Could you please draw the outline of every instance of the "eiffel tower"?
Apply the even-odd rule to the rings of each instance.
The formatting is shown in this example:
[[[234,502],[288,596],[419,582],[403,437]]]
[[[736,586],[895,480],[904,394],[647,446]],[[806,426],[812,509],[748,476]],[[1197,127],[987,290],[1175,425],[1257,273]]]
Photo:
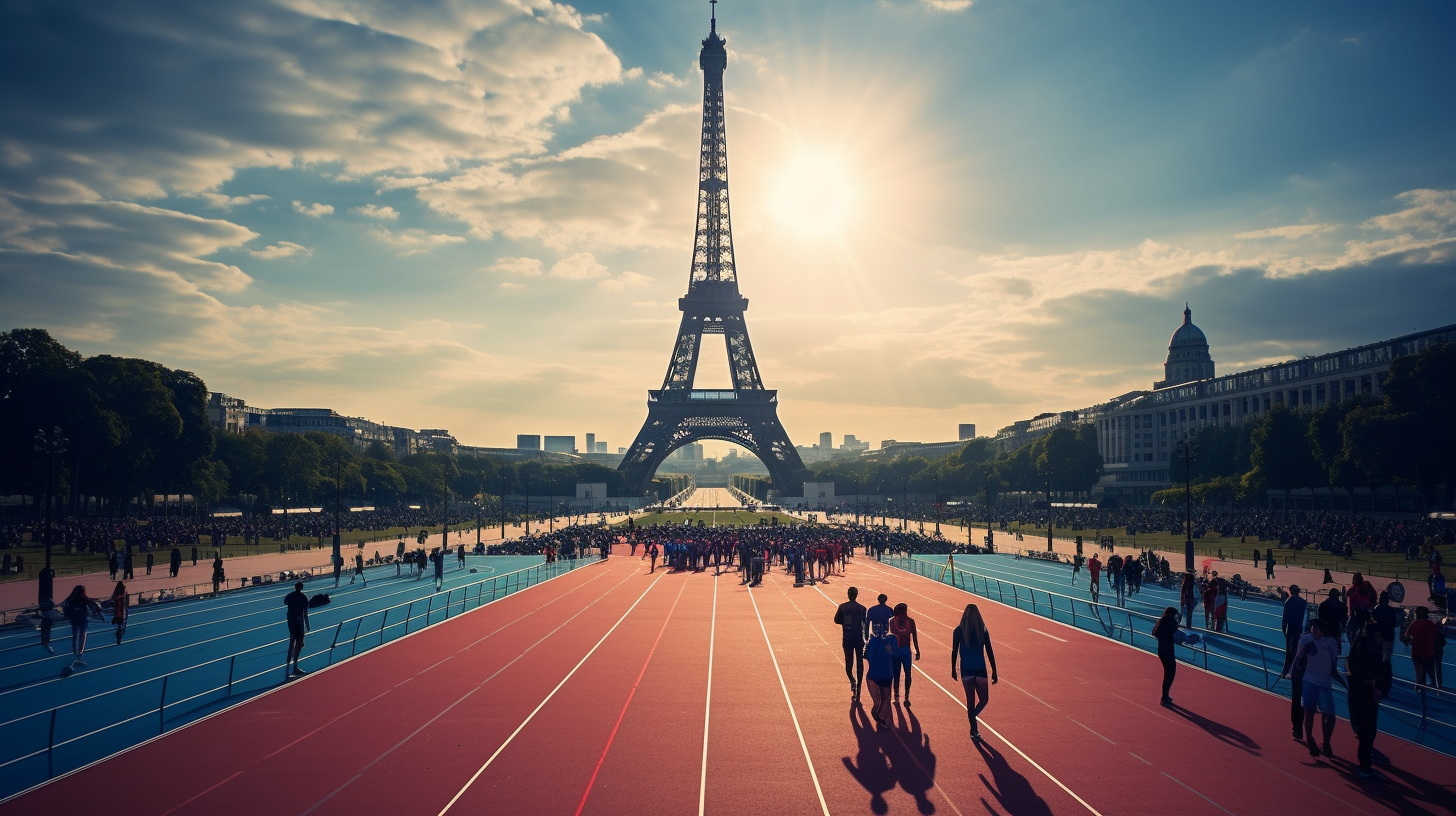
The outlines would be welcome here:
[[[743,318],[749,302],[739,294],[733,253],[729,207],[723,79],[727,61],[726,42],[716,31],[716,14],[712,15],[709,36],[702,41],[699,63],[704,75],[704,90],[696,232],[688,293],[678,301],[683,317],[661,390],[649,390],[647,419],[618,469],[625,475],[626,488],[640,495],[666,455],[686,444],[707,438],[741,444],[767,466],[775,490],[791,494],[807,471],[777,416],[777,392],[764,388]],[[704,335],[725,335],[732,386],[731,390],[694,389],[693,384]]]

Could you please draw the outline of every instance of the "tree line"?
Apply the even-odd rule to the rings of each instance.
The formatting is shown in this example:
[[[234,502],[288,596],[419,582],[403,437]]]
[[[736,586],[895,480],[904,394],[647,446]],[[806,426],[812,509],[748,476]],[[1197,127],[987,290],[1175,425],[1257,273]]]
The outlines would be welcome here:
[[[1189,437],[1194,457],[1189,464],[1176,457],[1171,463],[1171,479],[1176,485],[1191,481],[1194,500],[1204,504],[1262,506],[1267,490],[1409,486],[1418,488],[1429,506],[1450,506],[1450,488],[1456,484],[1456,423],[1451,422],[1456,403],[1456,345],[1444,344],[1393,361],[1379,398],[1365,395],[1309,411],[1296,411],[1278,403],[1256,421],[1233,427],[1209,427]],[[1154,504],[1183,502],[1184,486],[1154,493]]]
[[[502,494],[574,497],[577,482],[607,483],[609,495],[623,496],[624,482],[616,469],[587,463],[503,462],[481,457],[425,452],[401,457],[379,442],[360,452],[342,438],[324,432],[228,434],[210,424],[207,414],[208,388],[198,375],[145,360],[102,355],[87,358],[57,342],[45,330],[23,328],[0,333],[0,495],[46,496],[52,484],[58,512],[122,514],[141,506],[146,513],[155,494],[189,494],[209,506],[231,497],[247,497],[256,509],[292,505],[329,505],[338,490],[346,501],[387,506],[406,502],[435,504],[447,496],[493,502]],[[666,498],[674,486],[659,479],[652,491]]]

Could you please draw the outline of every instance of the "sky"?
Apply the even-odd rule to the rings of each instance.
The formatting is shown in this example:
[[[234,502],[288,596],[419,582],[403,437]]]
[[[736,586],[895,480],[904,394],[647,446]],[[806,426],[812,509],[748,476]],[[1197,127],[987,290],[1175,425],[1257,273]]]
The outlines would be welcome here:
[[[1041,0],[721,0],[717,26],[728,42],[727,125],[736,258],[750,334],[766,386],[779,390],[779,415],[796,444],[813,444],[822,430],[871,440],[943,441],[971,421],[982,435],[1036,413],[1082,408],[1159,380],[1168,340],[1187,301],[1222,373],[1456,323],[1456,18],[1451,4],[1072,2]],[[324,407],[394,425],[449,429],[465,444],[513,447],[516,433],[596,435],[615,450],[630,443],[665,372],[690,269],[702,85],[696,54],[709,26],[707,2],[494,0],[393,3],[364,0],[0,1],[0,329],[40,327],[79,352],[143,357],[198,373],[211,387],[263,407]],[[706,346],[697,386],[727,385],[726,353]]]

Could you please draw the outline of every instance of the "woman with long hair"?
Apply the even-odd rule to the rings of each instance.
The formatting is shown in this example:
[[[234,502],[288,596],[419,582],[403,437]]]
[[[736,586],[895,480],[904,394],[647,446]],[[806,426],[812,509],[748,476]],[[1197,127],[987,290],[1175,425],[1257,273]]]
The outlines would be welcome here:
[[[1151,631],[1157,642],[1157,653],[1163,669],[1161,705],[1171,706],[1173,701],[1169,693],[1176,674],[1175,636],[1178,626],[1179,610],[1175,607],[1167,607]]]
[[[72,668],[85,668],[83,660],[90,617],[102,619],[102,612],[98,603],[93,599],[89,598],[83,585],[77,585],[62,604],[62,610],[72,627],[72,645],[74,658]]]
[[[953,680],[960,679],[965,691],[971,738],[978,742],[981,738],[976,719],[988,702],[989,684],[998,683],[996,663],[990,637],[976,604],[967,604],[958,627],[954,631],[952,641],[951,666]],[[990,676],[988,685],[987,674],[988,665]]]
[[[120,645],[127,627],[128,595],[124,582],[118,581],[110,599],[113,607],[112,623],[116,626],[116,644]]]

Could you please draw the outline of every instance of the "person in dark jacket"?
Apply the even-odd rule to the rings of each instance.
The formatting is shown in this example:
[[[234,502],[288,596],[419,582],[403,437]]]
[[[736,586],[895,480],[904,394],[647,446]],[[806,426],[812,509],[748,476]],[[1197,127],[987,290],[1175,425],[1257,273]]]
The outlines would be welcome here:
[[[1360,629],[1352,629],[1350,651],[1347,660],[1348,700],[1350,721],[1357,737],[1357,757],[1360,764],[1355,776],[1372,781],[1381,781],[1382,777],[1373,769],[1374,743],[1378,730],[1378,702],[1390,693],[1391,673],[1389,663],[1382,658],[1381,636],[1379,624],[1372,620],[1366,622]]]
[[[1179,613],[1177,607],[1167,607],[1153,628],[1152,633],[1157,642],[1157,653],[1163,669],[1161,704],[1165,706],[1171,706],[1173,701],[1170,695],[1170,690],[1176,674],[1175,634],[1178,630],[1178,621]]]
[[[1342,637],[1345,631],[1348,615],[1347,608],[1340,596],[1340,590],[1331,588],[1327,599],[1319,604],[1317,615],[1326,634],[1333,639],[1334,644],[1337,655],[1341,654],[1343,644]]]
[[[1286,643],[1284,664],[1280,674],[1281,679],[1288,675],[1294,662],[1297,643],[1306,629],[1308,604],[1300,595],[1301,590],[1296,584],[1289,587],[1290,596],[1284,603],[1281,629]]]
[[[170,558],[170,576],[174,578],[178,576],[182,564],[183,558],[180,549],[174,546],[171,551]]]

